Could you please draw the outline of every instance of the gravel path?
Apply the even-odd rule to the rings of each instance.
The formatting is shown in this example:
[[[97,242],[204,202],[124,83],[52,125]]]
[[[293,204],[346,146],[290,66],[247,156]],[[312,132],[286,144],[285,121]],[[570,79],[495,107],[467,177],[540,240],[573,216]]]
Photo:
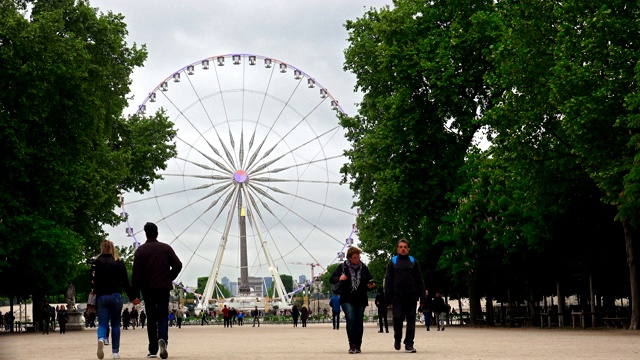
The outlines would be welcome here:
[[[194,325],[184,326],[180,329],[170,327],[169,338],[169,359],[197,360],[202,359],[293,359],[298,360],[317,359],[341,359],[348,356],[370,359],[404,358],[427,359],[640,359],[640,332],[625,330],[592,329],[484,328],[450,326],[443,332],[432,331],[426,332],[424,326],[418,326],[415,343],[416,355],[393,350],[393,337],[391,333],[378,334],[375,324],[366,324],[361,354],[349,355],[344,322],[339,331],[332,330],[332,324],[309,324],[307,328],[294,328],[289,325],[236,326],[226,329],[220,326],[204,326]],[[55,360],[96,359],[96,331],[87,329],[61,335],[55,331],[46,336],[39,333],[26,333],[18,334],[0,333],[0,359],[15,360],[50,359]],[[122,359],[146,359],[147,349],[146,330],[137,329],[122,332],[120,353]],[[110,359],[110,346],[105,346],[105,359]]]

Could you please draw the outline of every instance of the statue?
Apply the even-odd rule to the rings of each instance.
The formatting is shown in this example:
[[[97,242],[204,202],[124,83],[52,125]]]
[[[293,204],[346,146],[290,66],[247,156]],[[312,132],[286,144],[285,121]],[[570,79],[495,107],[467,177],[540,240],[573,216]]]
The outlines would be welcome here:
[[[76,310],[75,303],[76,297],[76,293],[75,286],[70,282],[69,281],[69,285],[65,294],[65,300],[67,304],[67,311]]]

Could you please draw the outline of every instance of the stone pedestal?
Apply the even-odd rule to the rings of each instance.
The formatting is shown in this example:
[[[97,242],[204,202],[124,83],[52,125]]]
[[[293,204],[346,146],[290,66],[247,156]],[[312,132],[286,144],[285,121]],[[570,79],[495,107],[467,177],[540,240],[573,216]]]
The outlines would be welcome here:
[[[72,311],[68,311],[69,319],[69,321],[66,325],[66,330],[68,331],[72,331],[83,330],[85,327],[85,323],[83,313],[76,310],[70,310]]]

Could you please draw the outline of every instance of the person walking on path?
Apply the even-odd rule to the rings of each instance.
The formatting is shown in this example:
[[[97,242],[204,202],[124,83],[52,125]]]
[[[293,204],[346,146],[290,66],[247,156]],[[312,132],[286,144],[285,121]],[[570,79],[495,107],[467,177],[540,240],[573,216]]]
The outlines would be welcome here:
[[[93,291],[96,295],[96,301],[99,323],[97,333],[98,344],[97,351],[97,355],[98,359],[103,359],[104,355],[104,347],[108,342],[109,334],[108,330],[109,322],[111,322],[111,345],[113,358],[119,358],[120,336],[120,319],[125,317],[124,313],[121,315],[123,305],[122,294],[123,288],[134,304],[140,303],[130,284],[125,264],[120,260],[114,244],[108,240],[104,240],[100,246],[100,254],[93,262],[91,268],[91,283]]]
[[[298,323],[298,321],[300,314],[300,312],[295,304],[294,306],[293,304],[292,311],[293,327],[297,327]]]
[[[140,319],[141,328],[144,329],[146,321],[147,316],[144,310],[141,310],[139,317]]]
[[[60,309],[58,312],[57,316],[60,328],[59,332],[61,333],[59,334],[65,334],[66,332],[66,325],[69,320],[68,312],[67,311],[65,307],[65,305],[60,305]]]
[[[445,331],[445,318],[447,310],[447,307],[444,300],[441,296],[441,292],[436,292],[435,298],[433,298],[432,303],[433,312],[435,313],[437,327],[437,331]]]
[[[45,299],[41,310],[42,323],[42,327],[43,335],[45,334],[49,334],[50,321],[51,313],[51,307],[47,299]]]
[[[429,295],[429,291],[425,289],[425,302],[424,306],[422,306],[421,310],[424,316],[426,328],[427,331],[430,331],[431,314],[432,308],[432,299]]]
[[[331,298],[329,302],[330,307],[331,305],[332,311],[332,315],[333,329],[335,330],[339,330],[340,320],[340,297],[336,294],[334,294]]]
[[[388,333],[388,323],[387,314],[388,310],[384,294],[384,288],[379,286],[376,296],[375,300],[375,304],[378,309],[378,317],[379,329],[378,333],[383,333],[383,326],[386,333]]]
[[[260,327],[260,323],[259,316],[260,314],[257,306],[254,306],[256,307],[252,310],[251,314],[253,317],[253,326],[254,328],[257,322],[258,327]]]
[[[306,327],[307,325],[307,320],[309,316],[309,311],[307,307],[308,306],[303,305],[301,309],[301,317],[302,327]]]
[[[425,285],[421,270],[418,261],[409,255],[409,249],[408,242],[404,239],[400,239],[397,244],[397,255],[390,260],[387,266],[384,291],[387,304],[392,307],[394,336],[394,346],[395,350],[400,350],[401,346],[403,323],[406,319],[406,333],[404,341],[405,351],[411,353],[415,353],[414,342],[417,301],[420,299],[420,304],[424,306]]]
[[[242,310],[241,309],[238,313],[237,317],[238,319],[238,324],[239,326],[243,326],[244,314]],[[258,326],[259,328],[259,325]]]
[[[347,260],[340,266],[335,269],[330,278],[330,283],[335,284],[343,280],[345,289],[340,295],[340,303],[346,319],[346,328],[349,344],[349,354],[361,353],[361,347],[364,328],[363,324],[365,307],[368,305],[368,291],[376,286],[367,266],[360,261],[361,250],[356,247],[350,247],[347,252]]]
[[[182,322],[184,317],[184,313],[182,309],[178,308],[175,312],[175,314],[177,325],[178,328],[181,329]]]
[[[137,249],[134,256],[133,272],[132,276],[133,286],[137,294],[141,290],[145,303],[146,315],[148,320],[147,331],[149,342],[148,346],[149,356],[159,355],[163,359],[167,359],[169,300],[170,292],[173,288],[172,282],[179,274],[182,268],[181,262],[170,245],[158,241],[158,227],[154,224],[148,221],[144,227],[147,241]]]
[[[223,314],[223,323],[225,328],[227,327],[231,327],[230,312],[230,310],[225,304],[222,310],[221,310]]]

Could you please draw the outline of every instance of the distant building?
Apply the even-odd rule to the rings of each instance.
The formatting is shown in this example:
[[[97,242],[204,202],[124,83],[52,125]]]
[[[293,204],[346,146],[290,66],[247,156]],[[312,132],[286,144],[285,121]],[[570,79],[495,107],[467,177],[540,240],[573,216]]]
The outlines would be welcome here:
[[[248,279],[248,283],[249,287],[251,290],[250,296],[264,296],[263,282],[263,278],[261,277],[255,277],[249,276]],[[237,284],[241,282],[241,278],[239,276]],[[239,295],[243,295],[241,294],[234,294],[234,296]]]
[[[304,275],[300,275],[298,280],[298,284],[302,284],[306,283],[306,276]]]
[[[230,290],[230,288],[229,279],[226,277],[222,277],[220,281],[222,285],[226,287],[226,288]]]
[[[229,286],[228,288],[231,294],[231,296],[237,296],[238,294],[238,283],[236,282],[229,282]]]

